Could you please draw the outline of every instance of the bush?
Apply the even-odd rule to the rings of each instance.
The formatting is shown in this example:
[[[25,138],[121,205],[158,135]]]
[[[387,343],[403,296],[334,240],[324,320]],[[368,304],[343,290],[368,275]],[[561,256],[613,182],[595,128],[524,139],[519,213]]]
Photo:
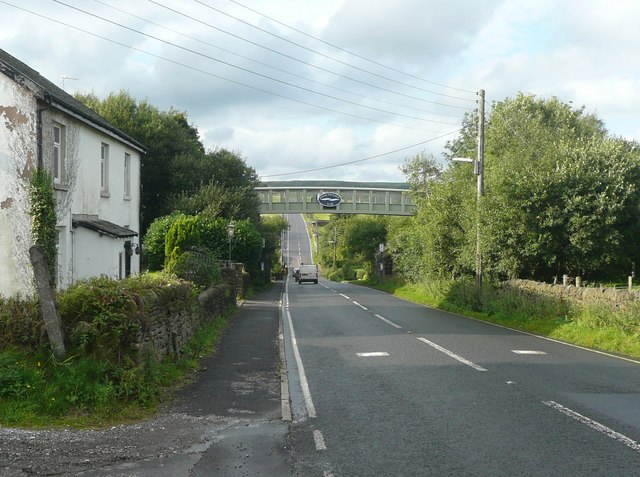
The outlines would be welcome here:
[[[193,248],[199,247],[201,243],[201,237],[199,224],[200,220],[197,216],[180,216],[174,220],[165,237],[165,267],[172,261],[174,261],[181,254]]]
[[[42,329],[44,325],[41,314],[39,305],[37,301],[33,299],[26,299],[19,296],[8,298],[0,297],[0,350],[5,349],[11,346],[35,348],[42,342]]]
[[[173,214],[173,215],[161,217],[152,222],[143,240],[144,246],[144,253],[143,258],[145,259],[148,270],[153,271],[158,271],[163,268],[165,261],[165,239],[168,231],[176,219],[182,216],[179,214]]]
[[[192,282],[201,289],[206,289],[220,282],[222,275],[216,256],[210,251],[206,249],[202,248],[185,252],[170,261],[167,267],[167,271],[182,279]]]

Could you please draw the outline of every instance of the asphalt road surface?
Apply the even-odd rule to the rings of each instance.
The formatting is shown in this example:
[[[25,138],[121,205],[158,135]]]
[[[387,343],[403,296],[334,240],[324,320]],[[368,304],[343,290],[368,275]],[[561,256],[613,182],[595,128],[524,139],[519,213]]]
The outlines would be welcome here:
[[[321,280],[319,284],[299,285],[289,278],[282,303],[287,363],[293,415],[289,439],[297,475],[351,476],[640,476],[640,363],[582,349],[416,305],[367,288]],[[291,263],[311,260],[309,240],[300,216],[288,216],[292,225],[284,248]]]

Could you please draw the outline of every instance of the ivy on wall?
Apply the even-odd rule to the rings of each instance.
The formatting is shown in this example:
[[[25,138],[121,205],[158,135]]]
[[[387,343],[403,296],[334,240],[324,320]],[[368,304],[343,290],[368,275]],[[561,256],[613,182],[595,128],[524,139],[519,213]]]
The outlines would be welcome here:
[[[30,207],[29,212],[32,218],[32,237],[35,244],[41,247],[46,258],[52,282],[55,284],[56,268],[56,238],[57,234],[56,225],[56,212],[54,195],[51,177],[47,171],[39,168],[35,170],[30,181],[29,192]]]

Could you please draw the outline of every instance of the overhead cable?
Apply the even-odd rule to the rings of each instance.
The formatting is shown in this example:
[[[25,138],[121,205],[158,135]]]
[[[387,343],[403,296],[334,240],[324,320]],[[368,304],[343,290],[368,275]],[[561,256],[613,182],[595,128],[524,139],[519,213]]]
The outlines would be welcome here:
[[[402,93],[382,87],[324,68],[281,52],[240,36],[199,19],[162,4],[154,0],[147,0],[150,2],[184,17],[220,32],[273,53],[295,61],[313,68],[369,87],[395,95],[423,102],[456,109],[469,110],[468,106],[461,106],[434,101],[411,95]]]
[[[356,160],[310,169],[296,171],[294,172],[264,175],[260,177],[263,178],[276,177],[300,174],[335,168],[367,161],[403,151],[420,146],[459,132],[462,130],[457,128],[457,130],[449,132],[439,136],[414,144],[383,153]]]
[[[254,86],[194,67],[190,65],[155,54],[150,52],[95,33],[47,16],[10,3],[4,0],[0,0],[1,3],[25,12],[65,26],[95,37],[118,45],[159,59],[212,77],[245,87],[260,92],[315,108],[353,118],[385,125],[401,128],[421,131],[426,132],[435,132],[429,130],[408,126],[403,124],[391,123],[382,121],[337,110],[309,102],[294,98],[278,93]]]
[[[216,49],[229,54],[265,67],[321,86],[367,100],[429,114],[437,114],[441,116],[456,117],[445,113],[436,113],[422,109],[402,104],[395,103],[381,99],[368,96],[352,91],[334,86],[290,71],[285,69],[274,66],[267,63],[227,49],[214,44],[165,26],[145,18],[109,4],[101,0],[93,0],[97,3],[157,27]]]
[[[446,125],[452,125],[457,126],[457,123],[453,123],[407,115],[365,105],[359,103],[320,92],[264,74],[234,64],[192,49],[177,44],[119,23],[109,19],[66,3],[60,0],[51,0],[54,2],[119,27],[160,42],[182,50],[245,72],[297,89],[363,108],[383,113],[420,121]]]
[[[243,4],[235,0],[228,0],[231,2],[256,14],[261,16],[310,38],[348,54],[368,62],[375,65],[400,74],[437,86],[467,93],[475,93],[475,91],[459,88],[425,79],[420,77],[389,66],[371,59],[349,50],[343,48],[332,43],[309,34],[303,31],[278,20]],[[439,93],[435,93],[447,97],[457,98],[457,97]]]
[[[407,88],[414,88],[431,94],[453,98],[465,101],[475,101],[468,98],[464,98],[455,96],[448,95],[414,86],[373,72],[356,66],[350,63],[338,59],[303,45],[271,32],[227,13],[217,8],[211,6],[200,0],[192,0],[195,2],[208,8],[265,33],[286,42],[315,54],[356,70],[397,84]],[[152,0],[148,0],[152,2],[159,5],[158,1]]]

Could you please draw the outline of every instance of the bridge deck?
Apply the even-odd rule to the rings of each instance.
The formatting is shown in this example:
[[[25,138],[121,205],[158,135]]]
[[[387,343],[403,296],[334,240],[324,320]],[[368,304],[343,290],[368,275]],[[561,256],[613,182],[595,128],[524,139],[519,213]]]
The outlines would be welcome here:
[[[279,181],[264,183],[256,189],[261,203],[260,208],[261,214],[317,213],[358,214],[391,215],[414,215],[416,207],[410,196],[408,183],[362,183],[334,181]],[[328,192],[338,194],[340,202],[335,207],[324,205],[319,201],[323,194]]]

